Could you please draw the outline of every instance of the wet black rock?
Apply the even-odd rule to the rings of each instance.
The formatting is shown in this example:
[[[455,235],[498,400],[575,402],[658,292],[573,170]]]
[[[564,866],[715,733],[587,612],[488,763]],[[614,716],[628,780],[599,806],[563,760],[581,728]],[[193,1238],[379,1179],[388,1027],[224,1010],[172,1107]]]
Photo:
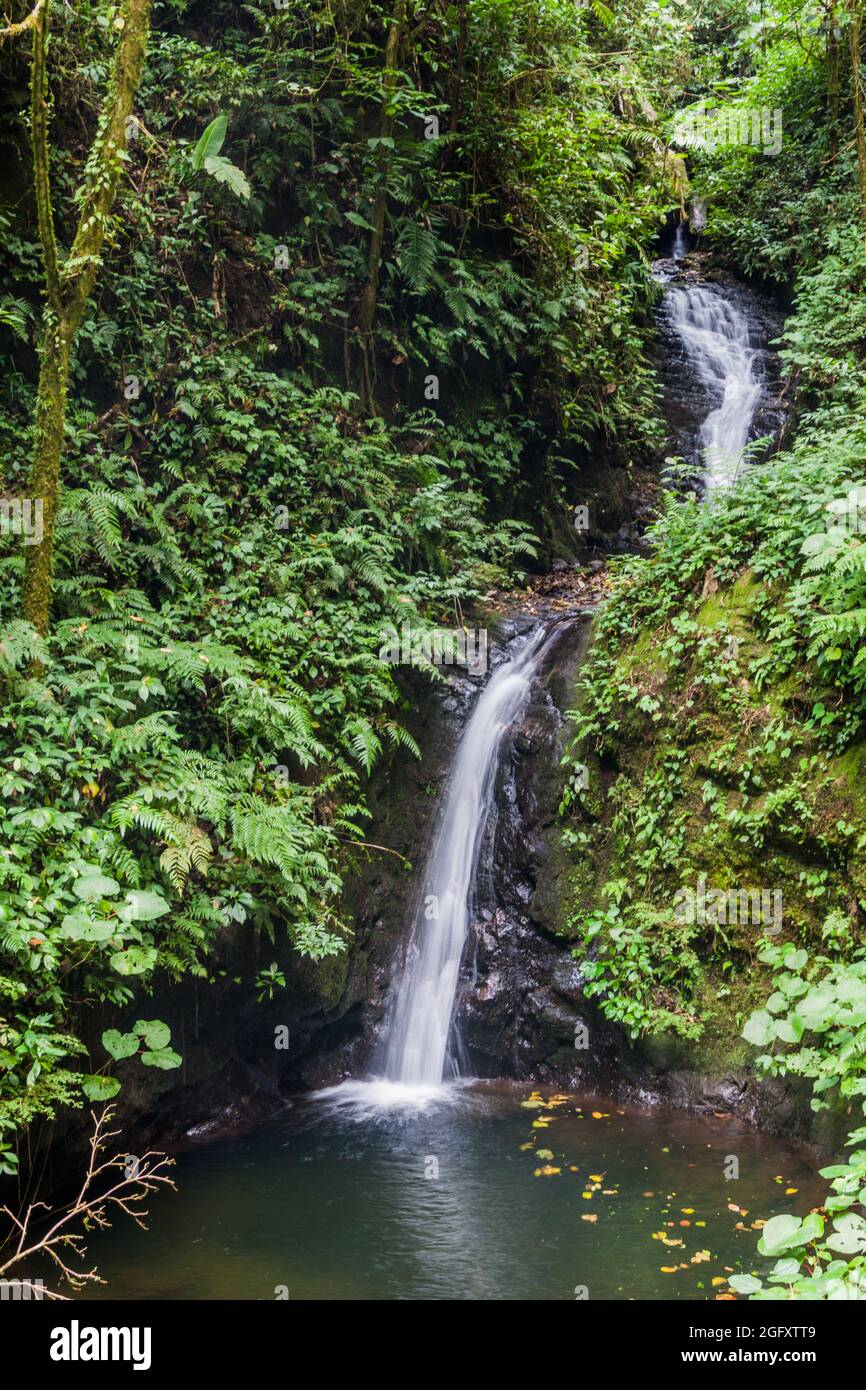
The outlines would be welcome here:
[[[748,436],[750,442],[766,436],[777,438],[784,421],[785,409],[782,401],[779,360],[770,343],[781,334],[783,323],[783,312],[767,297],[742,285],[706,258],[692,257],[686,265],[679,263],[676,274],[666,277],[670,286],[694,284],[711,286],[714,293],[725,299],[743,315],[749,325],[749,344],[756,352],[754,371],[761,388],[761,396]],[[665,295],[660,302],[656,314],[658,341],[656,363],[663,390],[663,407],[668,426],[667,454],[682,457],[688,462],[697,465],[701,463],[699,440],[700,429],[708,414],[720,404],[720,399],[699,378],[672,319],[670,297]]]

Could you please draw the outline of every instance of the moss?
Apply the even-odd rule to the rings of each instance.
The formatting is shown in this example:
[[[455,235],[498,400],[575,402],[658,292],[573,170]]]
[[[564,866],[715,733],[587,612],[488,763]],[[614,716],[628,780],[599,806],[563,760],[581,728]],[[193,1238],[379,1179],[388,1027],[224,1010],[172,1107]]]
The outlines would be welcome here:
[[[768,649],[753,624],[758,610],[763,624],[773,593],[748,570],[731,585],[718,588],[698,605],[697,620],[702,637],[721,628],[741,638],[740,658],[727,685],[718,683],[718,659],[705,641],[685,652],[675,670],[657,655],[663,634],[645,626],[616,659],[615,680],[661,697],[661,717],[654,719],[627,699],[617,706],[605,738],[606,760],[599,765],[600,804],[592,807],[598,821],[570,872],[560,871],[557,882],[568,899],[558,910],[559,921],[583,921],[590,910],[607,907],[605,884],[626,882],[632,892],[621,903],[626,924],[638,920],[638,899],[663,915],[673,911],[676,889],[705,880],[707,888],[781,890],[783,915],[782,939],[822,948],[821,927],[828,912],[860,897],[866,904],[866,867],[850,846],[866,834],[866,740],[835,759],[822,754],[805,719],[813,706],[801,672],[790,673],[757,690],[745,674],[749,662]],[[740,1036],[745,1017],[766,998],[769,980],[754,958],[761,922],[709,925],[693,942],[700,966],[680,1007],[700,1018],[704,1032],[697,1043],[658,1034],[640,1044],[649,1061],[664,1069],[680,1065],[712,1075],[753,1065],[754,1051]],[[789,743],[775,735],[768,750],[762,745],[771,722],[790,734]],[[671,1006],[669,998],[658,998],[659,1011]]]

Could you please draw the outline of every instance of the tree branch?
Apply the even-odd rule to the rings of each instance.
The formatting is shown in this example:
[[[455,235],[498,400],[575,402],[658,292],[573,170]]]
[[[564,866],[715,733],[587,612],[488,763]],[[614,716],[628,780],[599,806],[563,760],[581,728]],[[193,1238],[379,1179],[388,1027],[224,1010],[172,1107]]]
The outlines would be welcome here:
[[[33,9],[23,21],[11,24],[0,30],[0,43],[9,38],[14,38],[31,29],[35,28],[41,12],[45,7],[47,0],[38,0]]]
[[[106,1229],[112,1224],[107,1214],[112,1207],[127,1215],[142,1229],[148,1212],[141,1206],[143,1199],[162,1185],[173,1189],[175,1185],[165,1171],[174,1161],[163,1154],[148,1152],[136,1163],[134,1172],[127,1174],[125,1159],[118,1155],[99,1161],[106,1144],[120,1132],[105,1130],[114,1113],[109,1105],[99,1117],[92,1113],[94,1128],[90,1142],[90,1151],[81,1187],[77,1196],[56,1218],[44,1235],[31,1237],[31,1227],[37,1213],[51,1210],[44,1201],[30,1203],[20,1218],[7,1207],[0,1209],[18,1231],[18,1238],[14,1253],[0,1268],[0,1280],[16,1265],[46,1256],[58,1267],[61,1279],[77,1290],[91,1282],[102,1282],[96,1268],[75,1270],[69,1260],[83,1260],[86,1254],[83,1232],[93,1228]],[[124,1176],[101,1193],[92,1190],[101,1177],[113,1168],[122,1168]],[[67,1295],[43,1287],[42,1283],[25,1277],[21,1283],[52,1300],[66,1299]]]

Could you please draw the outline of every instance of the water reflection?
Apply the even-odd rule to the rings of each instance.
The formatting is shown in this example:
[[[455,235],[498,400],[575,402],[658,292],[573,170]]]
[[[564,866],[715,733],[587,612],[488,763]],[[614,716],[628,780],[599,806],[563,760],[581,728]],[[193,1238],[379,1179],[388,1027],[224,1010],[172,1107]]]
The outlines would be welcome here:
[[[273,1299],[282,1287],[292,1299],[566,1300],[583,1284],[592,1299],[715,1298],[731,1270],[757,1268],[755,1219],[789,1210],[802,1214],[819,1200],[824,1186],[789,1148],[730,1120],[618,1107],[609,1102],[568,1098],[551,1109],[526,1107],[527,1090],[489,1086],[456,1093],[420,1112],[397,1107],[373,1114],[339,1103],[304,1100],[268,1131],[180,1156],[177,1172],[179,1193],[154,1201],[150,1232],[120,1227],[91,1241],[91,1255],[108,1281],[101,1295],[118,1298],[198,1298]],[[725,1158],[734,1152],[739,1160],[740,1180],[724,1180]]]

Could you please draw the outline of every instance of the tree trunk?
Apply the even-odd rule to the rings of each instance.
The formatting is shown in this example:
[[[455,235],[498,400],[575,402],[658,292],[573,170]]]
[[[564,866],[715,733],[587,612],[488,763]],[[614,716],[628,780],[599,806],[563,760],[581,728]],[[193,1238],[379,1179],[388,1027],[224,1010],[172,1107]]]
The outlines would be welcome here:
[[[53,544],[60,480],[70,366],[79,325],[98,273],[109,215],[113,204],[127,140],[126,126],[141,77],[148,38],[152,0],[125,0],[116,21],[119,32],[114,68],[85,170],[81,211],[71,253],[65,266],[59,266],[50,189],[46,55],[50,0],[46,0],[35,21],[31,83],[31,131],[38,227],[42,252],[47,302],[44,323],[34,429],[34,452],[29,495],[42,506],[42,535],[40,543],[26,549],[22,605],[24,618],[43,634],[49,630]]]
[[[864,223],[866,223],[866,132],[864,132],[864,120],[861,61],[862,0],[850,0],[850,41],[852,69],[854,122],[855,140],[857,153],[861,210]]]
[[[460,0],[458,8],[458,38],[454,74],[452,84],[452,92],[449,128],[450,133],[454,134],[458,132],[461,109],[461,95],[467,35],[467,0]]]
[[[59,321],[49,309],[42,344],[34,430],[34,454],[29,486],[31,498],[40,500],[42,509],[42,530],[40,543],[27,549],[22,600],[23,617],[44,635],[48,628],[51,598],[51,567],[59,486],[60,467],[63,447],[71,350],[71,341],[68,325]]]
[[[361,337],[365,378],[365,393],[369,400],[371,392],[370,370],[373,348],[372,340],[376,317],[381,261],[387,206],[387,176],[390,159],[387,146],[380,145],[378,159],[378,185],[371,221],[373,230],[370,239],[367,278],[362,294],[358,321]],[[395,0],[394,9],[390,18],[384,58],[383,87],[383,105],[380,123],[380,139],[391,139],[394,127],[394,116],[391,110],[391,101],[396,90],[398,74],[397,65],[406,18],[406,0]]]
[[[841,67],[840,34],[835,0],[831,0],[827,13],[828,23],[828,43],[827,54],[828,76],[828,131],[830,155],[835,160],[838,151],[840,108],[840,73]]]

